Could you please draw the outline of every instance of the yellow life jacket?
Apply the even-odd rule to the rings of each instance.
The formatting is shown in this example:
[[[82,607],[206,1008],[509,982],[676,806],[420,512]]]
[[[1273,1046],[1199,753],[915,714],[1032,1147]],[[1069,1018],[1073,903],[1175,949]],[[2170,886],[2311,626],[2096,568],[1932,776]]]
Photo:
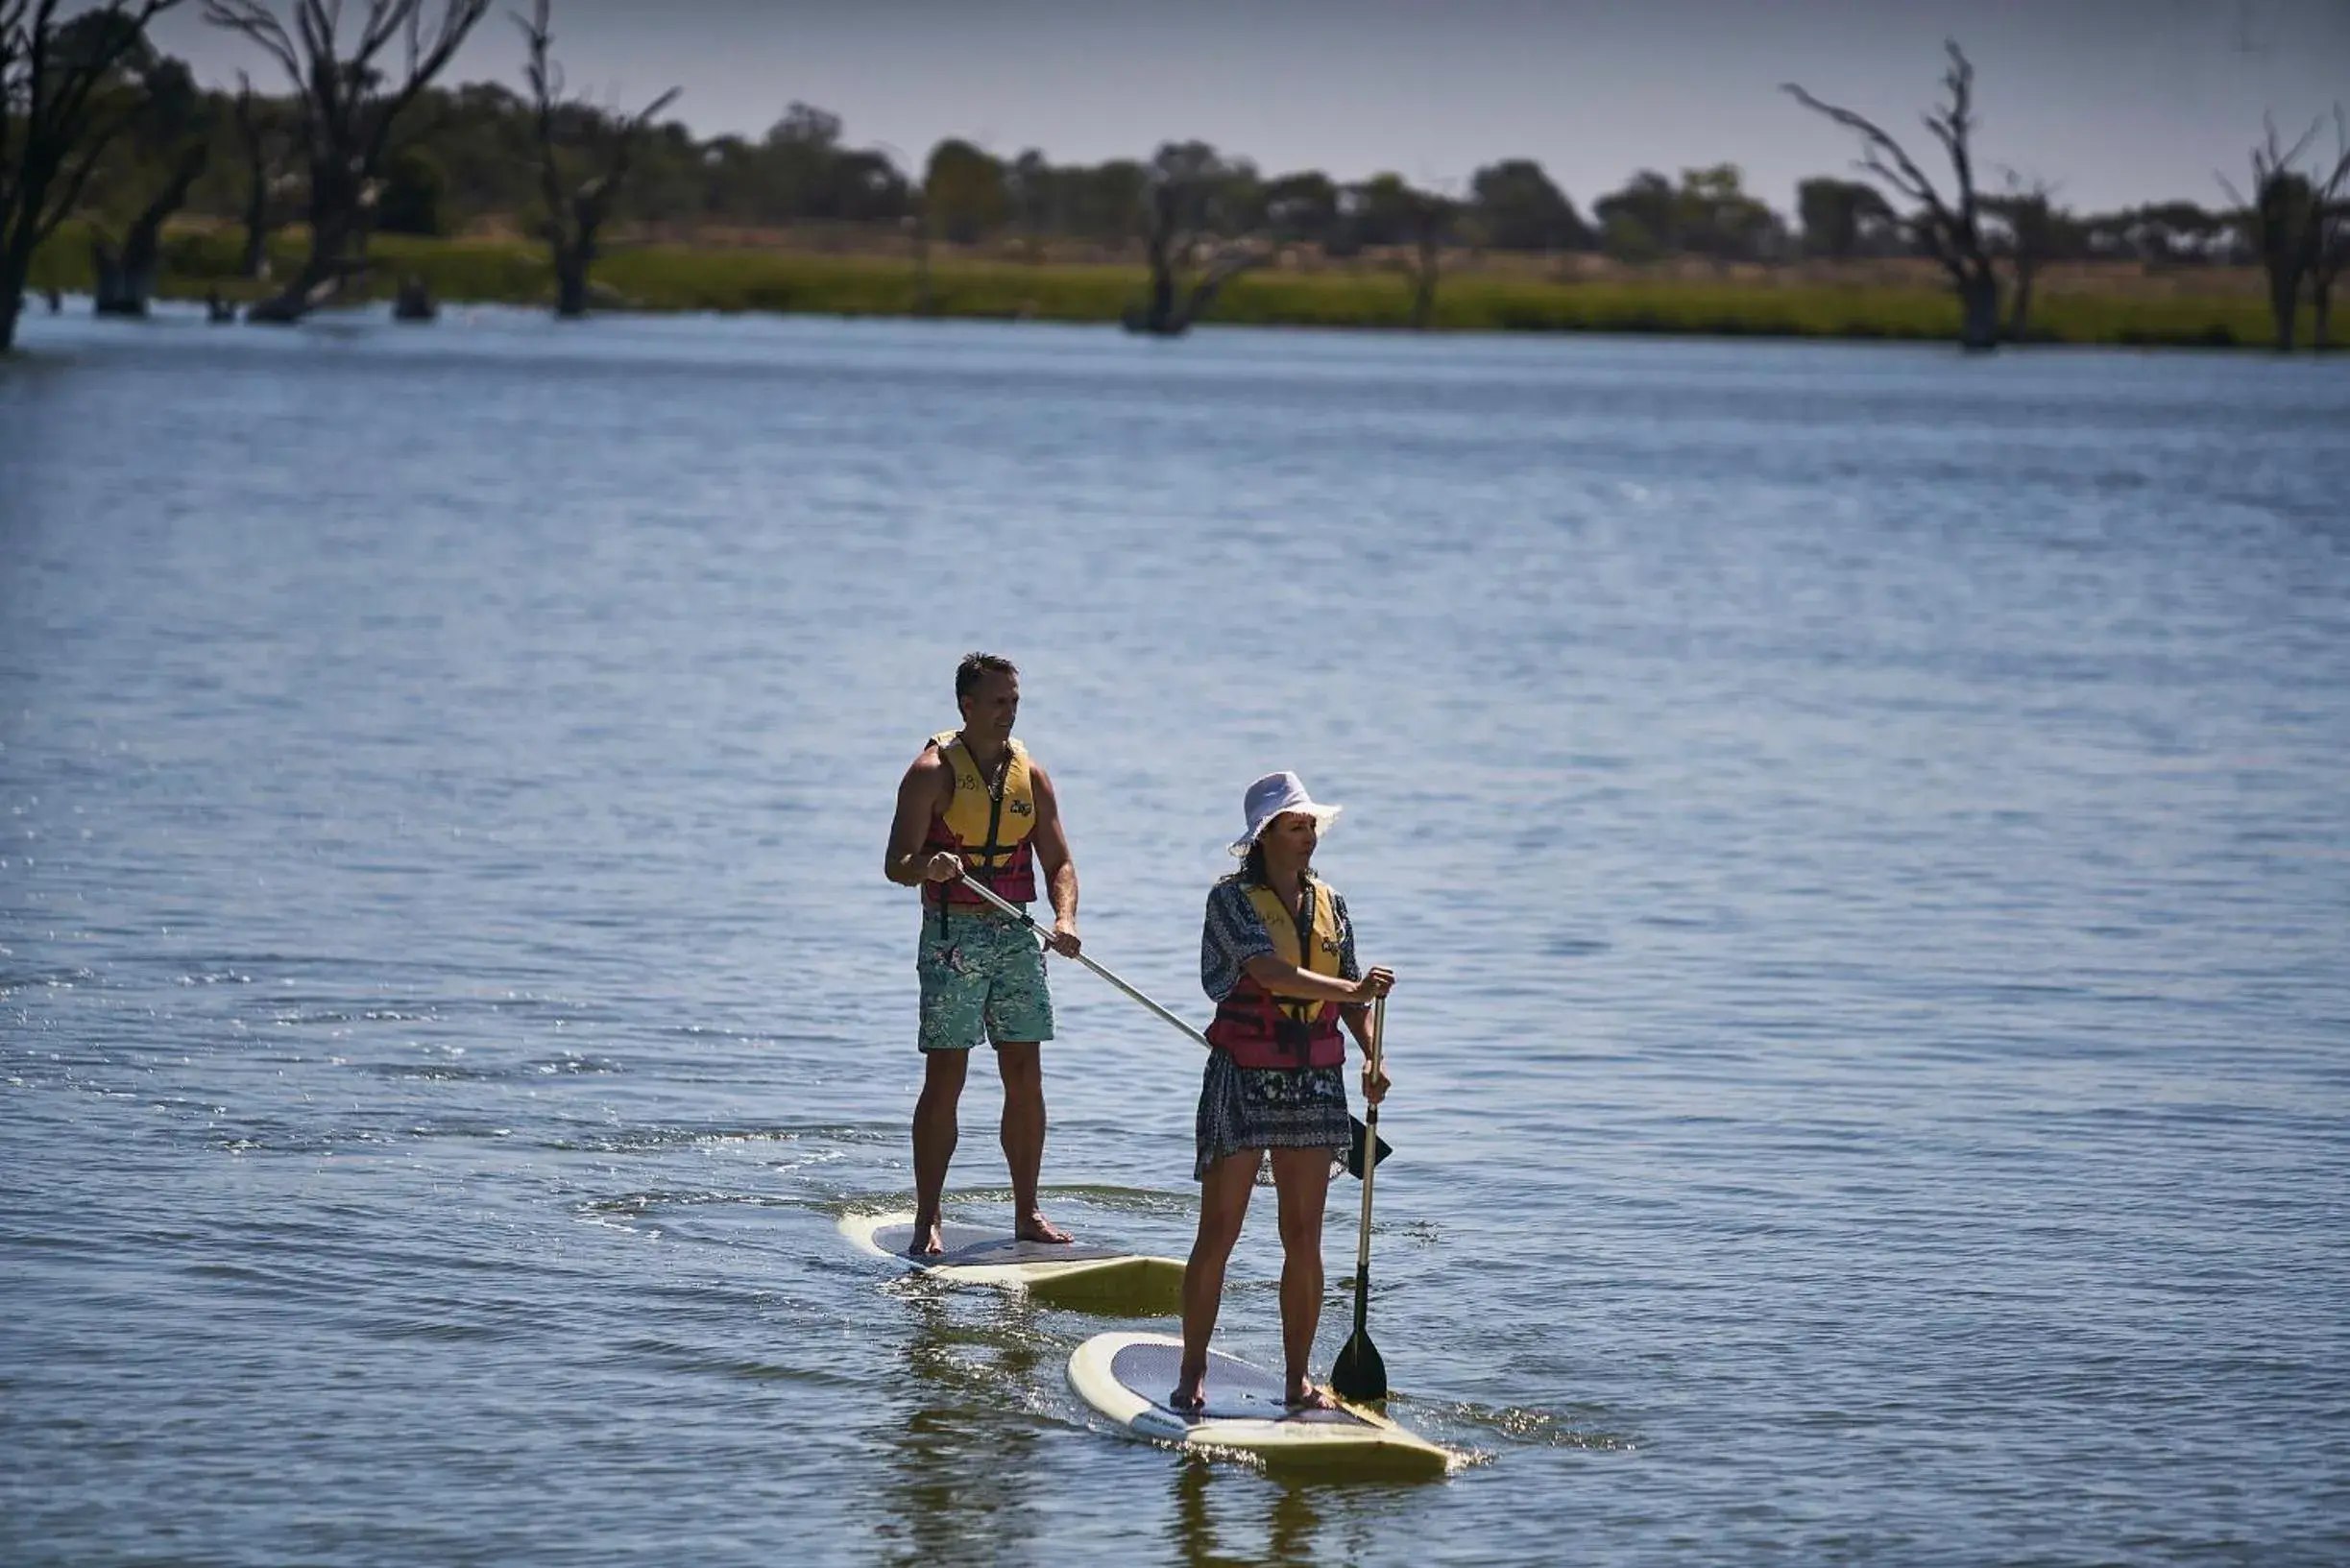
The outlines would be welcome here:
[[[1206,1035],[1212,1045],[1228,1051],[1239,1066],[1293,1068],[1340,1066],[1345,1060],[1345,1044],[1339,1032],[1340,1004],[1334,1001],[1274,996],[1245,974],[1220,1006]],[[1344,947],[1335,896],[1327,885],[1309,876],[1303,885],[1299,915],[1294,917],[1276,891],[1260,883],[1246,890],[1282,961],[1319,975],[1341,976]]]
[[[1010,903],[1027,904],[1036,897],[1030,838],[1037,818],[1032,767],[1025,747],[1016,739],[1009,739],[1000,777],[992,789],[957,730],[933,735],[932,741],[954,773],[955,788],[947,808],[933,817],[925,853],[945,850],[960,856],[966,873]],[[925,883],[925,899],[932,904],[983,905],[984,901],[958,883]]]

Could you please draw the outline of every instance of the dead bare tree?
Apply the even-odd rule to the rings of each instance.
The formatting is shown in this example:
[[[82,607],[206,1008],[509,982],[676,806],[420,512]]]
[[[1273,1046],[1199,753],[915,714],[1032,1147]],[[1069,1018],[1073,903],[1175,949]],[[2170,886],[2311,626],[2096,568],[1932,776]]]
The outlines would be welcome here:
[[[2322,208],[2312,181],[2295,167],[2317,130],[2316,124],[2289,149],[2281,149],[2273,120],[2267,120],[2264,144],[2252,148],[2253,194],[2248,202],[2223,174],[2216,177],[2238,205],[2237,221],[2264,268],[2277,349],[2289,352],[2295,343],[2302,281],[2309,272],[2314,216]]]
[[[284,186],[290,181],[282,164],[287,155],[285,133],[275,108],[253,92],[249,78],[242,70],[238,74],[239,88],[232,112],[245,181],[243,223],[245,237],[239,276],[259,280],[269,277],[268,238],[282,223],[286,209]]]
[[[446,65],[488,10],[491,0],[438,0],[437,21],[425,26],[426,0],[370,0],[346,54],[341,0],[292,0],[293,31],[278,17],[271,0],[205,0],[206,20],[245,36],[277,60],[293,85],[308,179],[309,251],[302,267],[279,295],[251,308],[249,322],[292,323],[340,294],[351,277],[366,270],[365,244],[381,165],[400,116]],[[395,76],[381,63],[396,41],[404,44],[404,67]]]
[[[200,139],[185,145],[178,154],[163,186],[126,229],[119,245],[95,228],[92,231],[93,312],[100,315],[146,317],[160,272],[162,225],[184,205],[189,190],[206,165],[209,145]]]
[[[163,225],[184,205],[190,189],[208,163],[213,114],[184,63],[158,53],[143,39],[120,60],[117,78],[106,91],[137,96],[141,104],[125,139],[130,157],[114,160],[93,180],[84,209],[90,229],[94,314],[145,318],[161,272]],[[109,216],[126,211],[126,189],[147,193],[129,196],[136,210],[116,235]],[[145,192],[150,169],[158,162],[166,171],[161,185]]]
[[[1974,185],[1971,140],[1976,125],[1972,105],[1974,69],[1954,39],[1945,45],[1950,63],[1943,80],[1948,103],[1921,117],[1928,132],[1942,145],[1952,166],[1955,195],[1948,201],[1904,149],[1878,125],[1854,111],[1820,100],[1796,84],[1782,84],[1790,97],[1859,135],[1865,151],[1856,166],[1919,207],[1903,221],[1926,250],[1949,273],[1961,305],[1961,344],[1971,351],[1994,350],[1999,339],[1999,282],[1981,229],[1981,206]]]
[[[181,0],[117,0],[61,22],[61,0],[0,0],[0,353],[12,348],[35,253],[75,207],[100,158],[144,107],[135,96],[101,91],[127,55],[144,44],[147,25]]]
[[[563,68],[550,59],[551,0],[536,0],[531,17],[513,16],[528,48],[525,74],[533,94],[538,159],[546,216],[545,229],[557,280],[557,317],[575,320],[588,312],[589,270],[598,255],[598,233],[608,218],[634,154],[652,119],[678,97],[680,88],[669,88],[632,117],[608,114],[584,100],[566,101]],[[575,181],[567,167],[567,143],[580,144],[577,159],[587,171]]]
[[[2314,184],[2310,209],[2307,270],[2314,311],[2313,347],[2321,351],[2331,348],[2330,312],[2333,288],[2350,255],[2350,124],[2339,106],[2335,109],[2338,158],[2324,182]]]
[[[2057,218],[2050,202],[2056,188],[2044,180],[2025,180],[2011,170],[2006,172],[2007,190],[2001,196],[1983,199],[1983,209],[1998,220],[2002,231],[1997,248],[2005,252],[2012,278],[2005,334],[2008,341],[2021,344],[2028,338],[2030,311],[2038,271],[2054,251]]]
[[[1127,311],[1124,322],[1128,331],[1160,336],[1180,336],[1211,307],[1217,295],[1232,277],[1270,259],[1269,251],[1245,236],[1233,234],[1216,186],[1228,171],[1211,149],[1199,142],[1163,146],[1152,162],[1143,199],[1144,246],[1151,276],[1146,301]]]
[[[1408,192],[1405,219],[1414,253],[1404,264],[1414,291],[1410,326],[1416,330],[1425,330],[1432,326],[1443,246],[1449,240],[1460,204],[1439,191],[1414,190]]]

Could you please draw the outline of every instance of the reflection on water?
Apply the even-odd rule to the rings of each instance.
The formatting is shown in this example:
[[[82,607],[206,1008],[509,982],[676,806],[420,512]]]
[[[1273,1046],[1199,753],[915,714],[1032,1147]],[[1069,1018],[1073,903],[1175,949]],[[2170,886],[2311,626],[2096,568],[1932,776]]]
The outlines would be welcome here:
[[[1247,1564],[1283,1565],[1345,1559],[1340,1555],[1318,1552],[1324,1517],[1315,1498],[1328,1484],[1289,1483],[1259,1477],[1217,1460],[1193,1456],[1175,1462],[1173,1487],[1180,1561],[1188,1568],[1234,1568]]]
[[[975,1540],[1014,1541],[1031,1538],[1050,1485],[1038,1460],[1038,1436],[1045,1424],[1029,1393],[1050,1353],[1035,1315],[1018,1296],[978,1291],[955,1300],[929,1281],[914,1279],[893,1293],[908,1324],[897,1403],[906,1407],[903,1436],[890,1452],[894,1482],[876,1497],[878,1538],[890,1544],[890,1561],[937,1563],[993,1555],[974,1550]]]

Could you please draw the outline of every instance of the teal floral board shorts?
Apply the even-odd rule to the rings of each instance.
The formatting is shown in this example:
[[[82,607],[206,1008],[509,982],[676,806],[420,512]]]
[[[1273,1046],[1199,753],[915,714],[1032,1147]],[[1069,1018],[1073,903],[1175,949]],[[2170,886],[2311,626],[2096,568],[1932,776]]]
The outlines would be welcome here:
[[[919,1046],[922,1050],[968,1050],[983,1042],[995,1045],[1047,1041],[1054,1037],[1054,1018],[1039,940],[1028,928],[994,911],[957,906],[942,921],[938,909],[925,909],[917,966],[920,984]]]

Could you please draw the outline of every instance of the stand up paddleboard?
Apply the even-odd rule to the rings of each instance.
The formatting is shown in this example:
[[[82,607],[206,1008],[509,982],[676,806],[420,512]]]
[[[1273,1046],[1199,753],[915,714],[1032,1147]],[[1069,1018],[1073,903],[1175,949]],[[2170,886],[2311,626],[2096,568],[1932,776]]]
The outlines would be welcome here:
[[[843,1234],[864,1250],[944,1281],[1021,1292],[1049,1305],[1120,1315],[1157,1315],[1178,1314],[1184,1265],[1180,1260],[1131,1254],[1098,1245],[1028,1242],[975,1226],[952,1223],[942,1226],[942,1255],[914,1258],[906,1253],[913,1239],[913,1216],[902,1214],[848,1216],[838,1223]]]
[[[1452,1455],[1373,1411],[1351,1405],[1329,1411],[1297,1411],[1287,1408],[1278,1375],[1211,1350],[1202,1412],[1179,1414],[1165,1403],[1175,1387],[1182,1351],[1179,1338],[1155,1334],[1111,1333],[1091,1338],[1077,1350],[1069,1363],[1069,1383],[1093,1408],[1141,1436],[1192,1449],[1228,1450],[1255,1457],[1270,1470],[1390,1478],[1437,1477],[1448,1472]]]

